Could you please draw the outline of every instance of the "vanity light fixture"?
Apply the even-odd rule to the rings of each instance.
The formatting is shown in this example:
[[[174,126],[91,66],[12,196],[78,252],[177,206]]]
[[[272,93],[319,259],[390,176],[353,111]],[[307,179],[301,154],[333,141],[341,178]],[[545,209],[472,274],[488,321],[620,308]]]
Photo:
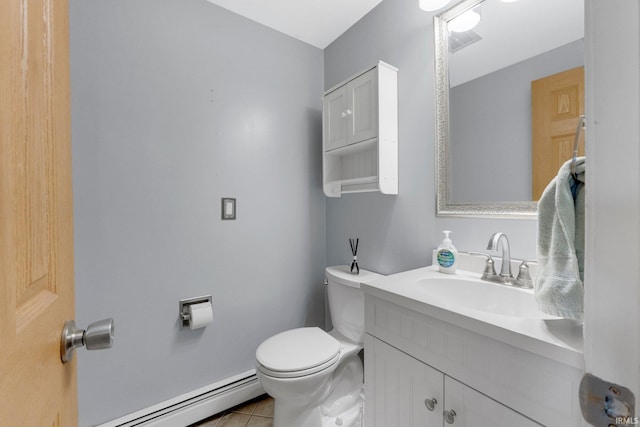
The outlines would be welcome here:
[[[469,10],[451,20],[448,24],[448,29],[453,32],[465,32],[470,30],[476,27],[480,21],[481,18],[479,13],[474,10]]]
[[[419,7],[424,11],[435,11],[444,7],[449,4],[451,0],[419,0]]]

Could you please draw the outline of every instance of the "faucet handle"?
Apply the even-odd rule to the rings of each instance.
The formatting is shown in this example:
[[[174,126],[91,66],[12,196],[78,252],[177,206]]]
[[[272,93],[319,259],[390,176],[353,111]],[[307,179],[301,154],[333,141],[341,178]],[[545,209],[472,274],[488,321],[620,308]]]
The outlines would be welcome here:
[[[469,255],[478,256],[483,256],[487,258],[484,271],[481,278],[483,280],[488,280],[492,277],[498,276],[495,269],[495,263],[493,259],[490,255],[484,253],[476,252],[469,252],[468,251]]]
[[[530,263],[534,263],[537,264],[537,261],[533,260],[526,260],[521,263],[519,267],[519,272],[517,277],[513,284],[525,288],[533,288],[533,281],[530,275],[529,266]]]

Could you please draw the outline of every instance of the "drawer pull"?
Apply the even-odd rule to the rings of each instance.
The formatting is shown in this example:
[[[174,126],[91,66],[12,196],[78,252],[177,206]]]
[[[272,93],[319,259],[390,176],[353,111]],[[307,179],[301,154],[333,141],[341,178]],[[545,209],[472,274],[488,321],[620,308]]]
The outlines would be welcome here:
[[[446,410],[448,411],[444,411],[443,415],[445,420],[448,424],[453,424],[454,422],[454,417],[456,416],[456,412],[453,410]]]
[[[436,398],[433,398],[429,399],[425,399],[424,403],[425,403],[426,408],[430,411],[434,411],[437,404],[438,403]]]

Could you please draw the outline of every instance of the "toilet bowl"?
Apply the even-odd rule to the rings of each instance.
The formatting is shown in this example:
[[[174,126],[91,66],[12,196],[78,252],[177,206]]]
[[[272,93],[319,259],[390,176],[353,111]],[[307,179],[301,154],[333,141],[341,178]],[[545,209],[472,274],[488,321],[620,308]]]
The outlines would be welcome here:
[[[359,275],[351,275],[347,266],[326,268],[330,310],[334,327],[329,333],[317,327],[308,327],[289,330],[270,337],[259,346],[256,352],[256,367],[257,375],[265,391],[274,398],[274,427],[325,427],[332,426],[361,427],[362,407],[363,365],[358,354],[363,347],[364,327],[364,297],[359,284],[382,276],[362,269]]]

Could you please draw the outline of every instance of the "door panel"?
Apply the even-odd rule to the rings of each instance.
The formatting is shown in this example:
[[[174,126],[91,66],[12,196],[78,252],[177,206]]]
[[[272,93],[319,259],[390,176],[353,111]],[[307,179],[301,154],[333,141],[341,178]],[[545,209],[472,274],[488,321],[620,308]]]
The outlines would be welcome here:
[[[549,182],[556,176],[561,165],[572,157],[573,147],[576,129],[579,118],[584,112],[584,67],[578,67],[531,82],[532,110],[532,190],[533,200],[538,200]],[[584,140],[580,142],[578,155],[584,156]]]
[[[354,143],[364,141],[376,137],[378,132],[377,113],[378,109],[377,96],[377,76],[378,70],[376,68],[352,80],[348,85],[349,89],[349,96],[352,112],[351,116],[350,139],[349,143]]]
[[[443,422],[442,417],[443,387],[443,374],[415,359],[377,339],[367,336],[368,349],[364,352],[374,360],[366,361],[374,366],[367,371],[371,375],[365,379],[366,386],[365,411],[374,411],[365,415],[368,425],[382,427],[396,426],[411,427],[441,427]],[[437,402],[431,412],[425,404],[425,400],[430,400],[435,398]]]
[[[324,125],[325,151],[336,149],[348,144],[347,129],[348,117],[346,113],[347,109],[347,92],[346,88],[340,88],[328,94],[324,97]]]
[[[541,427],[539,424],[501,404],[453,379],[445,375],[444,385],[445,391],[445,410],[454,410],[456,414],[454,418],[454,425],[462,427]]]
[[[0,4],[0,19],[3,72],[0,79],[0,215],[0,341],[1,354],[0,375],[2,383],[0,398],[0,412],[5,425],[77,426],[75,363],[63,365],[60,358],[59,341],[64,320],[74,318],[72,200],[71,183],[68,31],[68,9],[66,0],[3,0]]]

